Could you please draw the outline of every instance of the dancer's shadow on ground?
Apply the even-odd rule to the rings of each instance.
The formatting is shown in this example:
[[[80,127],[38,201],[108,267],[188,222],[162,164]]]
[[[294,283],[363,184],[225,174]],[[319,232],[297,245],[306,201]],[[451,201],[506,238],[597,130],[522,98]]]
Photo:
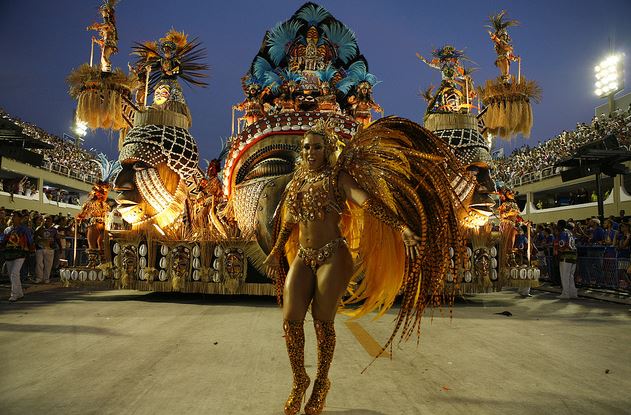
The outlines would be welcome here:
[[[334,415],[386,415],[385,413],[372,410],[364,409],[351,409],[341,410],[329,409],[325,409],[322,413],[323,415],[327,414]]]

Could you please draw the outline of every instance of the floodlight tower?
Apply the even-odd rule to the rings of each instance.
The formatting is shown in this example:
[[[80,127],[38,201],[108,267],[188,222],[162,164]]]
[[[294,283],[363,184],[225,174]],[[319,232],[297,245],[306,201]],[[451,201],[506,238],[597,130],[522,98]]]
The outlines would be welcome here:
[[[609,108],[609,113],[612,113],[615,108],[615,104],[614,95],[624,88],[624,54],[612,54],[606,58],[594,67],[596,80],[594,93],[600,98],[608,98]]]
[[[75,143],[76,146],[79,147],[84,139],[87,133],[88,127],[87,123],[80,120],[76,120],[74,125],[73,128],[74,133],[76,134]]]

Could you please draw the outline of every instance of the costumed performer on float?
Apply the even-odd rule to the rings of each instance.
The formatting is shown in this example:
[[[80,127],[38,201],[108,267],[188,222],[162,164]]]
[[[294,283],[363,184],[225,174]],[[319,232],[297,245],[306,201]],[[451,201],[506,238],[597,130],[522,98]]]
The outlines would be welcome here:
[[[98,155],[98,162],[101,168],[101,179],[94,184],[92,189],[76,218],[78,222],[88,220],[87,232],[88,250],[88,267],[94,267],[103,261],[104,253],[104,248],[103,243],[105,228],[105,220],[111,210],[107,202],[108,194],[111,187],[110,181],[113,180],[121,169],[120,161],[110,162],[103,153]]]
[[[401,329],[402,339],[418,328],[425,305],[440,305],[444,278],[450,265],[449,246],[460,252],[459,206],[451,182],[458,174],[447,166],[460,166],[451,151],[436,137],[409,120],[388,116],[358,133],[344,146],[338,158],[339,141],[332,123],[321,119],[306,133],[302,142],[301,159],[280,203],[275,220],[275,244],[266,261],[269,274],[275,276],[280,300],[281,291],[286,344],[293,375],[293,387],[285,406],[285,414],[297,414],[310,381],[304,366],[304,320],[307,310],[311,306],[317,340],[318,357],[317,372],[312,394],[304,409],[306,414],[321,414],[330,385],[328,374],[336,342],[334,320],[342,296],[354,277],[362,276],[348,302],[363,302],[353,315],[361,316],[378,307],[381,315],[390,308],[399,292],[404,296],[395,329],[383,349],[387,348]]]

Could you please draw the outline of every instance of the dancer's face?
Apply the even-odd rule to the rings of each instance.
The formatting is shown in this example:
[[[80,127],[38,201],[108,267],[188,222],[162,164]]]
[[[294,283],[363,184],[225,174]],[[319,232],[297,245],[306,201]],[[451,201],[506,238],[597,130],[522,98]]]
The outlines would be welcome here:
[[[154,93],[154,104],[160,106],[164,104],[169,99],[170,95],[170,87],[167,85],[162,85],[158,87],[157,87]]]
[[[318,134],[309,133],[305,137],[303,141],[302,155],[303,159],[307,164],[308,170],[318,170],[325,164],[325,152],[324,137]]]
[[[138,188],[138,181],[143,175],[144,171],[154,170],[158,179],[155,180],[152,186],[147,186],[146,189],[154,193],[160,194],[167,198],[175,195],[179,180],[179,176],[163,162],[159,163],[155,166],[151,166],[146,163],[131,159],[127,160],[123,160],[121,164],[122,168],[115,181],[114,188],[119,194],[117,201],[119,206],[118,209],[124,220],[133,225],[145,220],[153,217],[160,213],[150,201],[154,200],[155,195],[151,194],[146,194],[144,188]]]

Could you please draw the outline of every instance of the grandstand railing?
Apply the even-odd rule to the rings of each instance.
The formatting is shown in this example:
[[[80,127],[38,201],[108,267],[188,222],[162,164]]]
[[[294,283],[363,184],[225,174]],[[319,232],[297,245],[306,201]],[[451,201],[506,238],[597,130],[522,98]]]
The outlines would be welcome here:
[[[552,177],[559,175],[560,173],[556,167],[547,167],[539,171],[524,174],[518,177],[511,178],[509,182],[509,186],[514,187],[521,186],[527,184],[536,182]]]
[[[575,274],[575,282],[578,287],[605,289],[620,291],[631,293],[631,273],[627,272],[631,263],[630,250],[619,250],[613,247],[597,246],[578,246],[577,251],[577,264]],[[559,281],[558,259],[552,255],[551,248],[542,251],[538,258],[542,281]]]
[[[68,177],[76,179],[83,182],[92,184],[99,180],[97,176],[71,169],[61,164],[51,161],[45,161],[42,167],[46,170]]]

